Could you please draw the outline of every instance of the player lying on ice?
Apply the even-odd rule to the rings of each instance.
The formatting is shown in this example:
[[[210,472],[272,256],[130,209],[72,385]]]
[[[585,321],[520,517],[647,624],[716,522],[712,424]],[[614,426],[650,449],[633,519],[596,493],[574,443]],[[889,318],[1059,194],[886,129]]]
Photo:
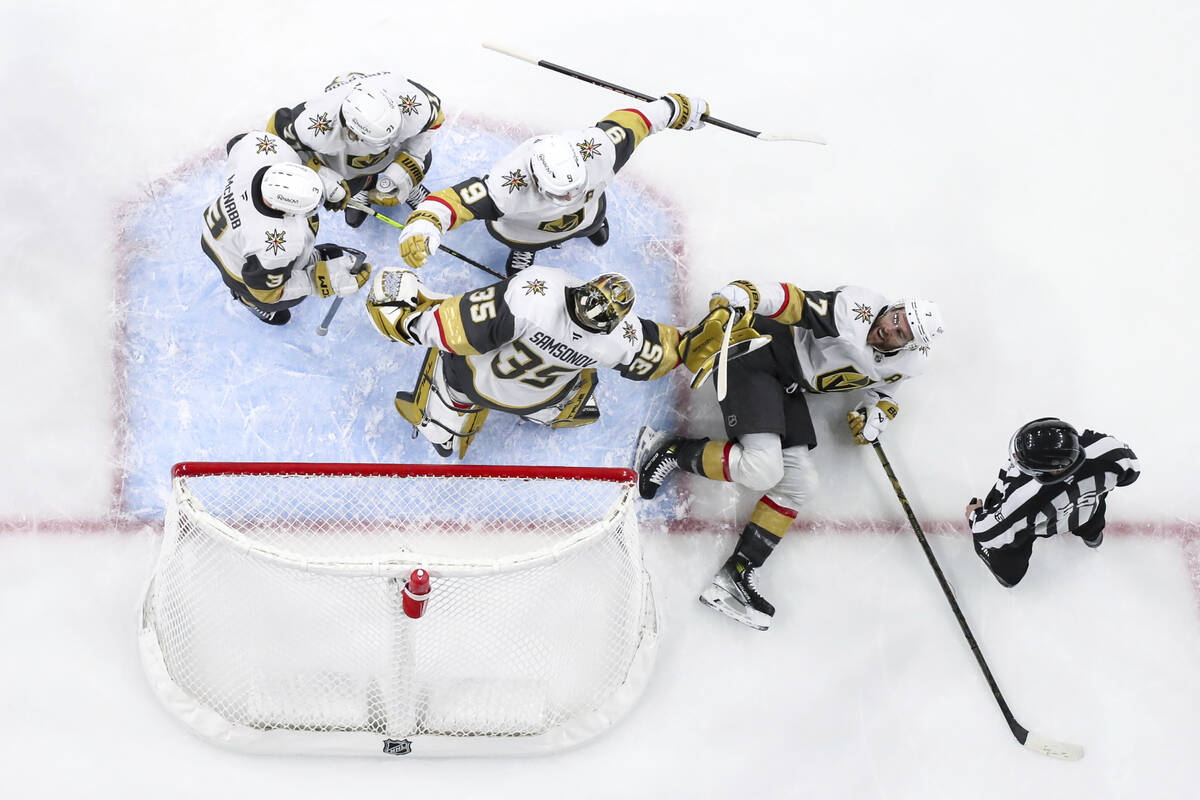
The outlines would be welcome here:
[[[637,464],[641,497],[651,499],[671,473],[679,469],[718,481],[734,482],[762,494],[733,552],[700,597],[701,602],[755,629],[767,630],[775,609],[757,590],[753,572],[767,560],[816,486],[816,471],[809,452],[818,443],[806,399],[806,393],[862,392],[847,419],[856,444],[870,444],[899,411],[890,387],[925,370],[931,341],[943,331],[940,312],[927,300],[887,300],[881,295],[862,287],[844,286],[832,291],[804,291],[791,284],[768,284],[760,290],[748,281],[736,281],[722,288],[712,299],[710,314],[741,315],[739,322],[771,337],[770,345],[729,363],[727,382],[730,392],[720,403],[727,440],[689,439],[644,428],[639,437]]]
[[[707,320],[687,331],[630,314],[635,300],[634,286],[622,275],[609,273],[584,281],[559,268],[531,267],[512,278],[452,297],[425,289],[412,271],[393,267],[378,270],[367,299],[368,312],[379,330],[394,341],[429,347],[414,390],[396,392],[397,411],[431,442],[440,456],[451,457],[456,439],[460,459],[491,410],[504,411],[553,428],[582,426],[596,421],[600,414],[594,395],[598,367],[608,367],[630,381],[662,378],[681,362],[693,371],[710,368],[721,342],[723,328]],[[747,327],[732,339],[737,344],[763,338]]]

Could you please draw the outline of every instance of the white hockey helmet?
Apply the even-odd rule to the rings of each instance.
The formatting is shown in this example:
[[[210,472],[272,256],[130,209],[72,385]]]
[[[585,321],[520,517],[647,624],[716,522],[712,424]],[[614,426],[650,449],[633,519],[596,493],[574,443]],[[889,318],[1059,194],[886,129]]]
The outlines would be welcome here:
[[[347,137],[352,141],[360,140],[369,147],[382,147],[388,144],[399,130],[402,122],[402,113],[393,99],[381,89],[357,85],[348,93],[341,106],[341,117]]]
[[[304,165],[291,163],[280,163],[267,167],[260,182],[260,189],[263,200],[269,208],[286,214],[307,215],[315,210],[323,195],[323,186],[316,172]]]
[[[889,306],[889,311],[903,310],[913,337],[912,341],[901,349],[915,350],[929,347],[934,339],[945,331],[942,316],[937,305],[932,301],[924,299],[899,299]]]
[[[576,202],[582,197],[587,184],[587,171],[577,150],[565,136],[552,134],[539,137],[533,141],[530,157],[530,169],[536,188],[556,205],[563,206]]]

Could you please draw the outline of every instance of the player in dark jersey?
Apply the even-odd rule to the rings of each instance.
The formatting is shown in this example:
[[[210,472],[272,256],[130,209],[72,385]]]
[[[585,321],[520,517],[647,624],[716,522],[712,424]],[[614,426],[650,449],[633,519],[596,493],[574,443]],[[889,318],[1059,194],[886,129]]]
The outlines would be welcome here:
[[[1073,426],[1057,418],[1040,418],[1022,426],[1010,440],[1010,463],[1000,471],[998,480],[984,500],[973,498],[964,511],[973,536],[976,552],[1003,586],[1014,587],[1026,574],[1035,540],[1063,533],[1073,534],[1093,549],[1103,541],[1107,493],[1117,487],[1132,484],[1140,475],[1138,459],[1127,445],[1113,437],[1087,429],[1080,434]]]

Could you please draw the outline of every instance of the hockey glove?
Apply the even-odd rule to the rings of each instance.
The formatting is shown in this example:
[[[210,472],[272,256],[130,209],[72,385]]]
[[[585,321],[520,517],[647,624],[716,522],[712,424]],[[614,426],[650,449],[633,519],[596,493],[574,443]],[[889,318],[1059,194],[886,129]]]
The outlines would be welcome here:
[[[427,290],[420,282],[415,273],[403,268],[386,267],[377,272],[367,298],[367,306],[369,314],[378,329],[392,340],[411,345],[420,344],[410,330],[418,314],[439,304],[448,296]]]
[[[730,308],[725,298],[713,298],[714,308],[695,326],[682,333],[678,349],[679,357],[689,371],[699,374],[714,367],[718,358],[726,324],[732,319],[733,327],[730,338],[730,354],[736,350],[743,355],[770,341],[770,337],[764,337],[751,327],[749,315],[741,314]]]
[[[757,309],[760,299],[760,294],[757,288],[753,283],[743,280],[737,280],[727,285],[715,293],[710,303],[710,310],[719,306],[724,299],[725,304],[739,310],[747,316],[752,316]]]
[[[314,166],[316,160],[310,160],[309,166],[314,168],[324,187],[325,200],[324,207],[328,210],[336,211],[344,208],[350,196],[349,187],[345,179],[335,171],[325,166]]]
[[[371,192],[371,202],[379,205],[394,206],[405,199],[413,189],[413,179],[399,163],[393,163],[377,177],[374,188]]]
[[[867,445],[875,442],[882,431],[887,425],[898,413],[898,406],[889,399],[884,398],[868,409],[864,407],[847,413],[847,421],[856,444]]]
[[[439,247],[442,235],[441,223],[435,214],[423,211],[414,211],[406,220],[405,227],[400,235],[398,244],[401,255],[408,266],[418,268],[424,265],[432,253]]]
[[[661,99],[666,99],[672,104],[674,112],[668,126],[672,129],[688,131],[697,130],[703,127],[704,123],[701,117],[709,112],[708,102],[700,98],[688,96],[678,93],[671,93]]]
[[[371,270],[370,264],[357,258],[353,253],[344,251],[336,245],[323,244],[317,246],[315,250],[317,261],[312,270],[312,280],[315,292],[321,297],[326,298],[335,295],[342,297],[352,295],[366,283],[370,276]]]

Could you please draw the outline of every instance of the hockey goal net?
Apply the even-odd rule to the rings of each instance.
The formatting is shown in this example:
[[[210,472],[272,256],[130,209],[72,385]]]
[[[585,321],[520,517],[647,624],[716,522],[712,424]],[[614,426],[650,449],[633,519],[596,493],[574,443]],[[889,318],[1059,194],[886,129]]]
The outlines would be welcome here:
[[[142,605],[140,639],[143,665],[163,704],[197,733],[233,747],[261,752],[376,753],[431,755],[539,753],[573,746],[605,730],[633,705],[651,671],[658,621],[630,504],[636,475],[625,469],[312,464],[188,463],[175,465],[162,549]],[[427,570],[430,587],[421,617],[406,614],[403,587],[416,568]]]

